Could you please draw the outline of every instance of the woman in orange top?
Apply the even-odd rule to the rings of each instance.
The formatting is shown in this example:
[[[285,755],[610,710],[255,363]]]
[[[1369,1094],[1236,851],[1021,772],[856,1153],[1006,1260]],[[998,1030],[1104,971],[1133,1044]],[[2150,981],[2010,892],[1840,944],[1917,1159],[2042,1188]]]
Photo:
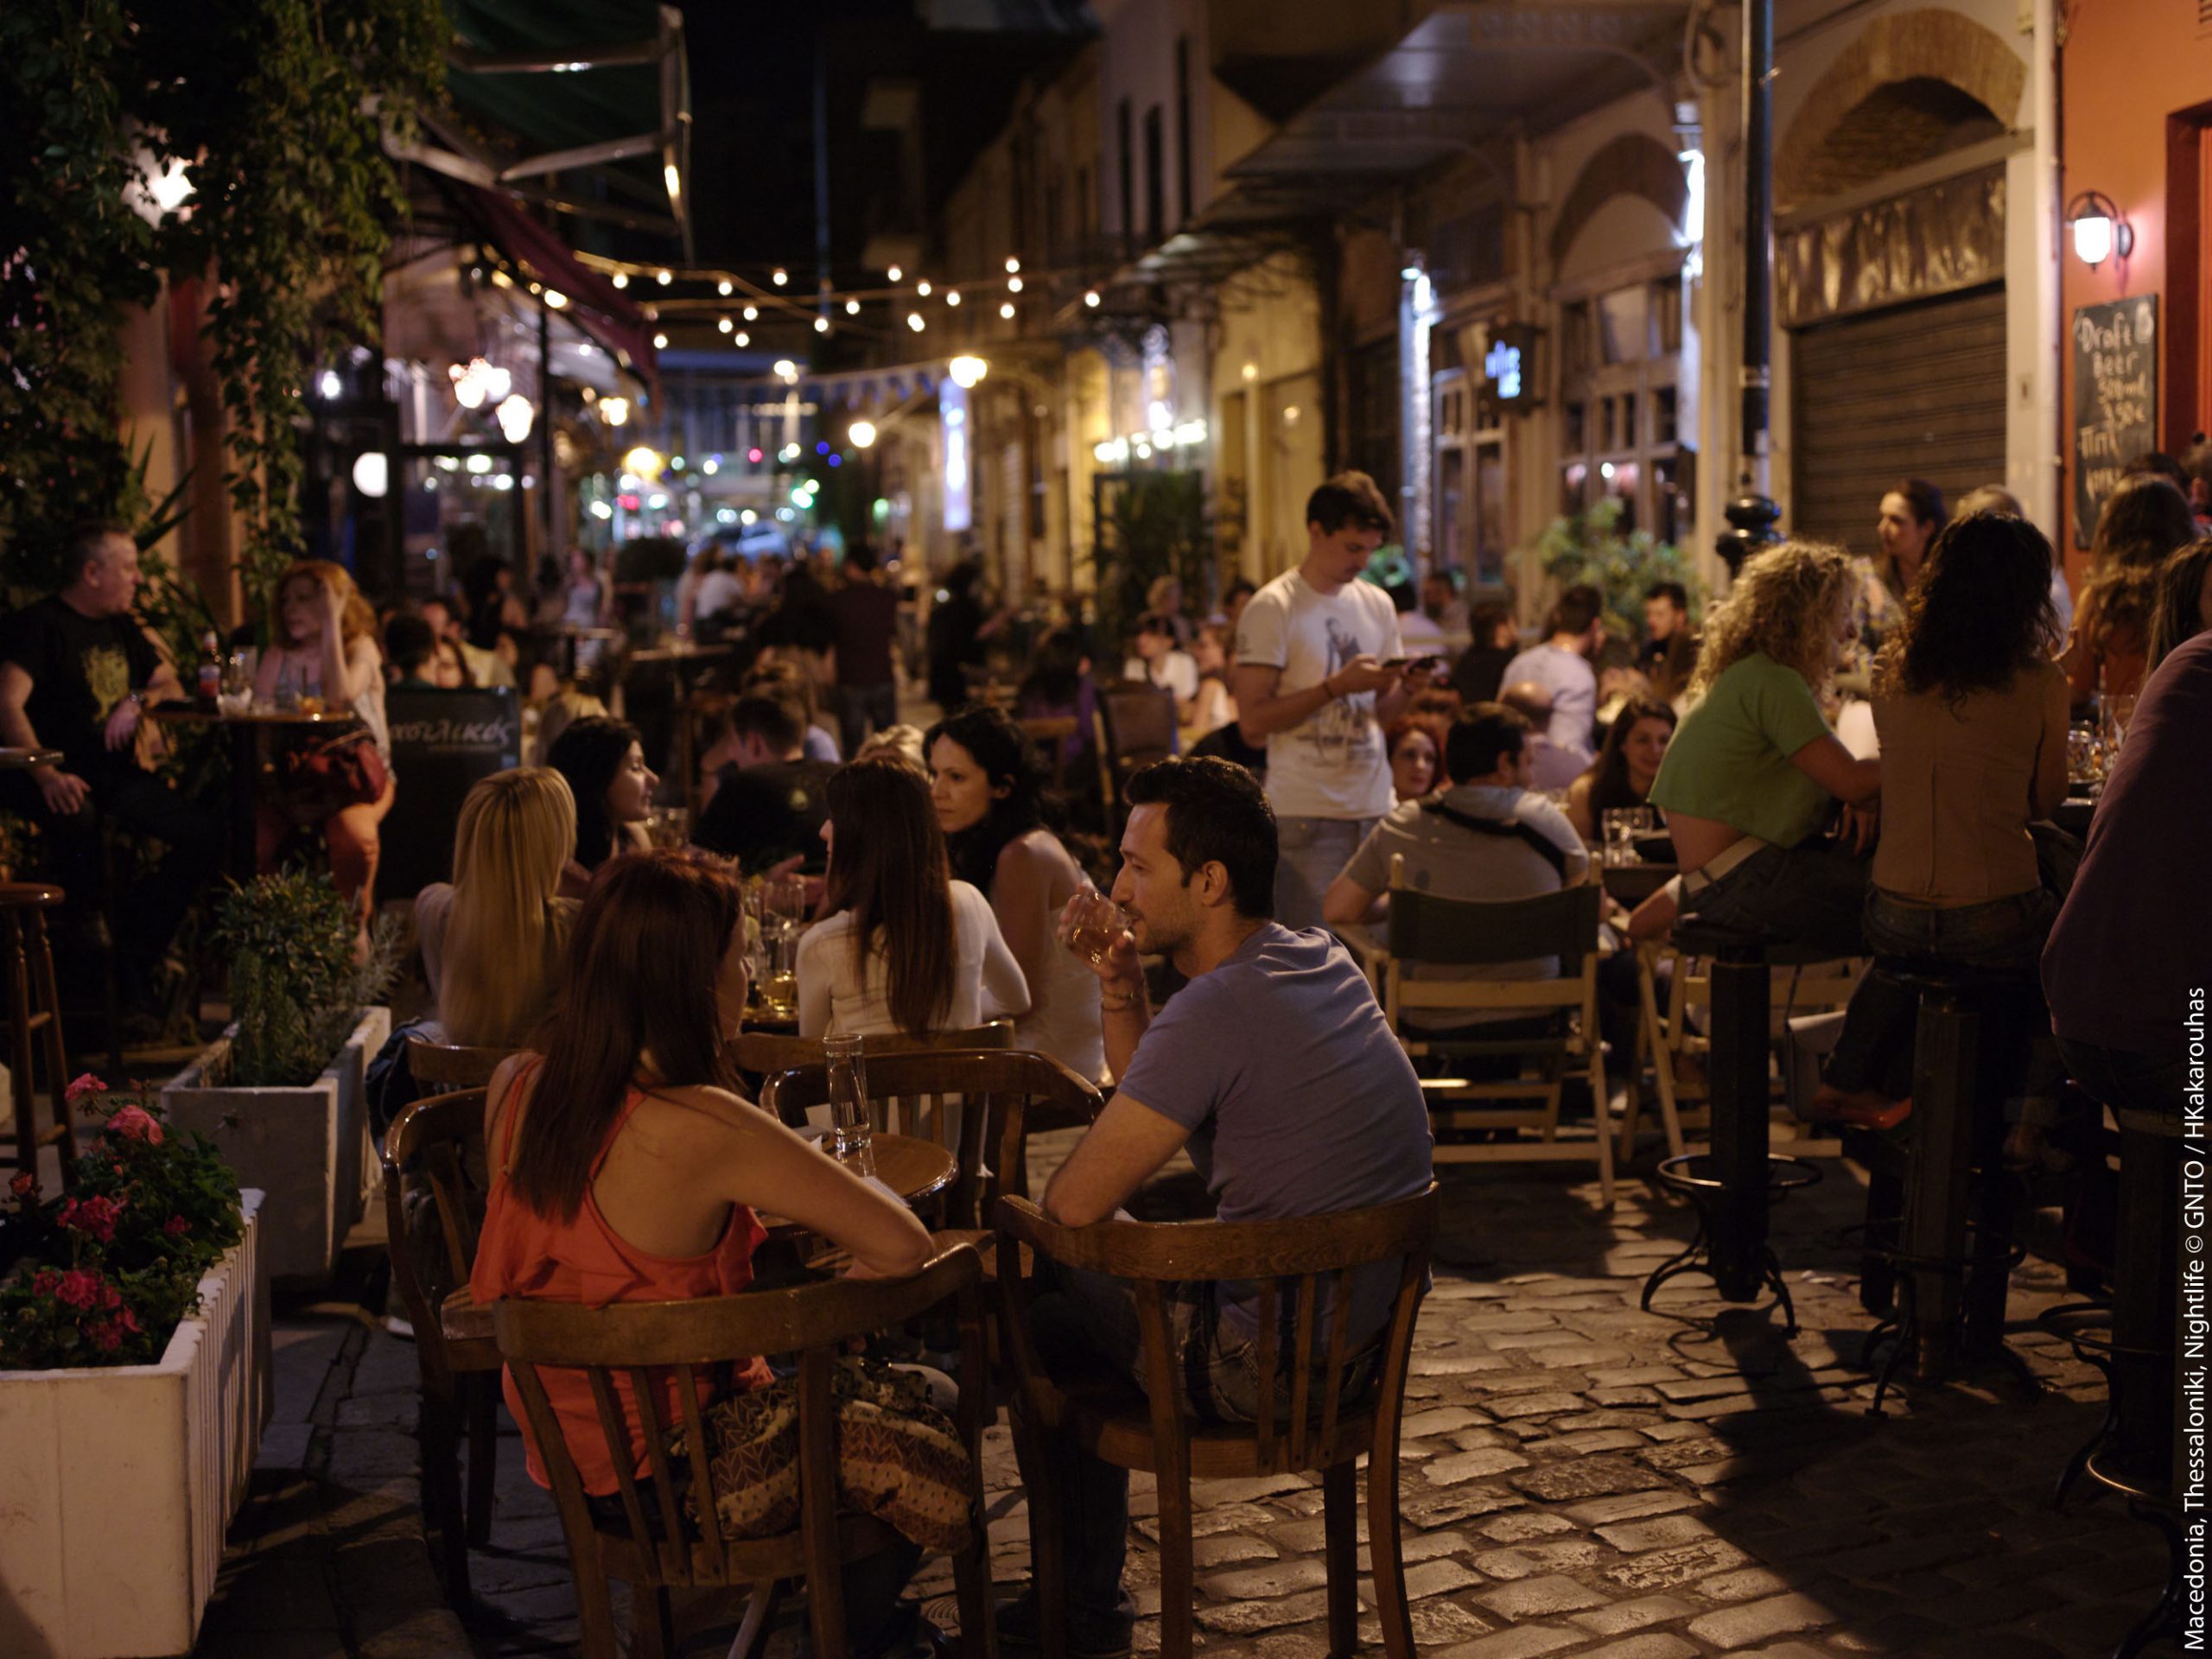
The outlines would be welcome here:
[[[533,1052],[504,1063],[487,1090],[486,1139],[495,1173],[470,1288],[480,1306],[509,1296],[600,1305],[733,1294],[750,1285],[753,1254],[765,1237],[754,1211],[766,1205],[852,1253],[854,1276],[898,1276],[918,1270],[931,1253],[927,1230],[887,1192],[859,1179],[734,1091],[725,1041],[736,1032],[749,986],[739,886],[727,870],[671,851],[620,857],[601,872],[575,925],[555,1011]],[[588,1495],[615,1495],[620,1483],[583,1375],[540,1372]],[[904,1571],[848,1573],[847,1598],[856,1654],[880,1650],[893,1633],[892,1605],[914,1558],[899,1552]],[[545,1486],[545,1471],[512,1376],[504,1378],[507,1403],[524,1432],[531,1477]],[[639,1478],[650,1474],[642,1426],[626,1380],[618,1381]],[[770,1380],[759,1358],[729,1381],[739,1389]],[[677,1419],[671,1382],[661,1421]]]

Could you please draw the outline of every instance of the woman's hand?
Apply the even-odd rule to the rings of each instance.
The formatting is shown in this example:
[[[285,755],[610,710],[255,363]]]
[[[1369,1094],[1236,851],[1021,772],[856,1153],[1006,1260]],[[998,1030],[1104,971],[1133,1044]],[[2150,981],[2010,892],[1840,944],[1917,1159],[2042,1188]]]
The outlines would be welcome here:
[[[337,639],[342,636],[343,602],[335,588],[328,583],[317,583],[317,589],[320,596],[318,612],[323,625],[323,637],[327,639]]]

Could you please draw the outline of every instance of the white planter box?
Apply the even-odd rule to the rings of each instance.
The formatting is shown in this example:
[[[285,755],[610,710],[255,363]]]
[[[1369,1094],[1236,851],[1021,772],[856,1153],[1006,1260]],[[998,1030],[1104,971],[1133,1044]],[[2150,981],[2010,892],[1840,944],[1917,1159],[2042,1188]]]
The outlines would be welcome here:
[[[201,1312],[179,1324],[158,1365],[0,1372],[0,1653],[54,1659],[157,1659],[190,1652],[215,1581],[228,1526],[244,1497],[270,1403],[266,1284],[258,1269],[260,1192],[244,1192],[245,1236],[200,1281]]]
[[[260,1188],[270,1198],[260,1248],[264,1271],[272,1281],[318,1284],[327,1280],[346,1234],[360,1216],[379,1171],[369,1140],[364,1082],[365,1065],[389,1037],[391,1021],[387,1007],[368,1008],[343,1047],[315,1082],[297,1088],[203,1086],[210,1070],[221,1076],[234,1026],[163,1089],[162,1102],[171,1123],[213,1137],[242,1185]]]

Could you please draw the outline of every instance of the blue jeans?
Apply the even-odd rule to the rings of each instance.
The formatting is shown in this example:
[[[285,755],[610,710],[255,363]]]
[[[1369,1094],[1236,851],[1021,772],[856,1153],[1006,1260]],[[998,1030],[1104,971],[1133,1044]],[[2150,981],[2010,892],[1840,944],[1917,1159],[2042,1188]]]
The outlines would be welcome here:
[[[2189,1061],[2178,1045],[2168,1056],[2153,1056],[2060,1037],[2056,1042],[2073,1079],[2095,1100],[2112,1109],[2122,1128],[2171,1134],[2183,1118]]]
[[[1278,859],[1274,892],[1276,920],[1287,928],[1305,929],[1322,926],[1322,899],[1328,887],[1343,871],[1378,818],[1277,817]]]
[[[2049,1012],[2032,976],[2058,909],[2056,896],[2040,887],[2024,893],[1972,906],[1933,909],[1900,904],[1878,889],[1870,891],[1865,910],[1866,944],[1880,957],[1932,958],[1972,969],[2024,969],[2031,978],[2007,1006],[1986,1011],[1982,1052],[2012,1065],[2003,1098],[2053,1103],[2066,1075],[2050,1028]],[[1853,993],[1844,1027],[1827,1069],[1827,1081],[1840,1090],[1877,1089],[1891,1100],[1912,1093],[1917,998],[1878,961]]]
[[[1681,903],[1681,918],[1768,935],[1837,957],[1863,955],[1866,950],[1861,918],[1871,878],[1871,859],[1825,839],[1814,839],[1789,849],[1769,847],[1754,854],[1717,880],[1693,893],[1686,887]]]
[[[898,723],[896,684],[887,683],[878,685],[852,686],[839,684],[833,688],[833,700],[838,722],[842,756],[848,760],[855,757],[872,727],[880,733]]]

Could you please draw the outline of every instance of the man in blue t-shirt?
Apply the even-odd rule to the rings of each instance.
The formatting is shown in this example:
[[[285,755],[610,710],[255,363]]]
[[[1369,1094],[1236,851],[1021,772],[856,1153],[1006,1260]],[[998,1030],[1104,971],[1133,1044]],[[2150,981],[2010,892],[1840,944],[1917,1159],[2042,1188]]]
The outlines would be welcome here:
[[[1098,964],[1104,1044],[1117,1092],[1046,1187],[1041,1206],[1054,1222],[1079,1227],[1106,1219],[1178,1151],[1186,1149],[1225,1223],[1281,1219],[1379,1205],[1423,1192],[1432,1179],[1433,1139],[1421,1085],[1357,968],[1325,931],[1292,931],[1272,920],[1277,847],[1274,820],[1259,785],[1244,770],[1211,757],[1164,760],[1138,772],[1126,786],[1130,811],[1114,895],[1130,925]],[[1046,1444],[1063,1512],[1071,1652],[1084,1659],[1128,1652],[1134,1606],[1120,1587],[1128,1523],[1127,1475],[1058,1436]],[[1255,1289],[1247,1284],[1190,1285],[1171,1309],[1190,1411],[1220,1421],[1250,1421],[1256,1410]],[[1132,1287],[1107,1275],[1062,1268],[1033,1306],[1031,1336],[1049,1370],[1077,1378],[1109,1365],[1143,1386],[1141,1346]],[[1354,1350],[1376,1344],[1388,1320],[1399,1270],[1387,1262],[1353,1276],[1349,1338]],[[1140,953],[1166,955],[1189,982],[1154,1016],[1139,963]],[[1037,1647],[1037,1608],[1027,1594],[1001,1611],[1000,1637],[1013,1652]],[[1354,1368],[1355,1389],[1372,1370]]]

